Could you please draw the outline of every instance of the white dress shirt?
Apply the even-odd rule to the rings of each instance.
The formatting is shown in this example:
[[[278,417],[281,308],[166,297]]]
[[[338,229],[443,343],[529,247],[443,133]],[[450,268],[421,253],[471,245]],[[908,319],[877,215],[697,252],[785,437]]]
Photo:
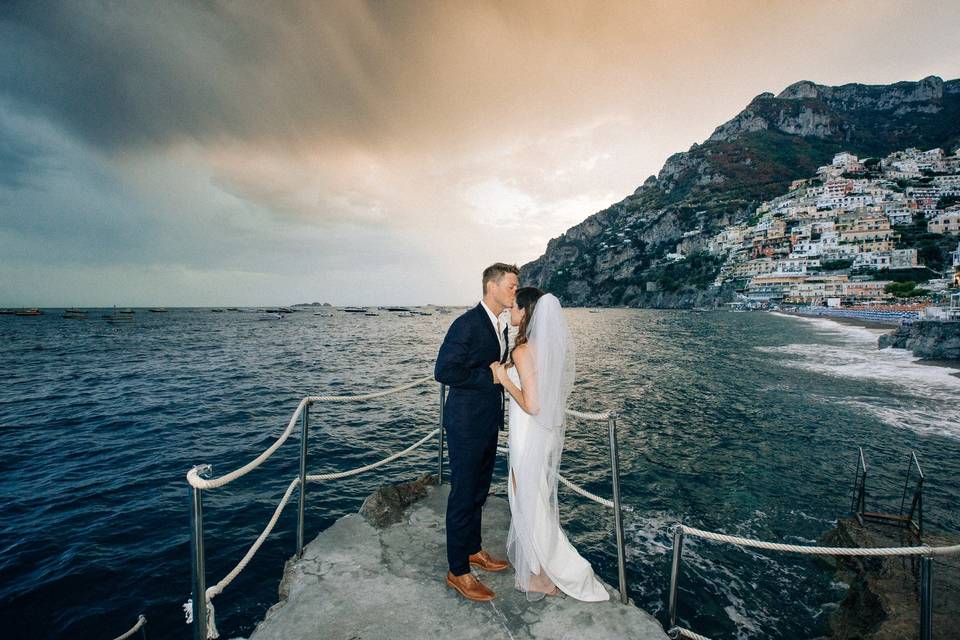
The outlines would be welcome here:
[[[492,324],[500,346],[500,357],[501,361],[506,347],[502,331],[503,331],[503,327],[498,318],[481,299],[480,303],[486,312]]]

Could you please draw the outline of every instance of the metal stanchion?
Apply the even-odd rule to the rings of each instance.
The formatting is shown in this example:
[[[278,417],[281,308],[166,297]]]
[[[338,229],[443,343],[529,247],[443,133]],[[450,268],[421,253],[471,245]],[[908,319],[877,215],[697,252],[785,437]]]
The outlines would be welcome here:
[[[677,623],[678,588],[679,574],[684,536],[682,527],[678,524],[674,531],[673,554],[668,610],[669,612],[669,623],[670,629],[676,628]]]
[[[444,466],[443,462],[444,456],[444,410],[446,395],[446,385],[441,383],[440,388],[439,417],[438,422],[438,485],[443,485],[443,472]]]
[[[204,537],[202,509],[202,490],[191,486],[190,490],[191,502],[191,550],[193,585],[192,593],[193,635],[194,640],[206,640],[207,632],[207,616],[206,599]],[[194,468],[201,477],[207,476],[212,473],[212,467],[208,465],[200,465]]]
[[[932,598],[933,594],[932,581],[932,556],[925,556],[921,558],[920,573],[920,640],[932,640]]]
[[[625,549],[622,518],[619,476],[619,461],[616,428],[616,413],[611,413],[608,421],[611,463],[613,496],[616,541],[618,557],[618,574],[621,600],[623,604],[627,604],[629,599],[627,587]]]
[[[301,558],[303,553],[304,545],[305,513],[306,475],[308,443],[309,415],[310,403],[308,401],[305,405],[301,414],[301,425],[302,429],[301,438],[299,488],[297,535],[297,557]]]

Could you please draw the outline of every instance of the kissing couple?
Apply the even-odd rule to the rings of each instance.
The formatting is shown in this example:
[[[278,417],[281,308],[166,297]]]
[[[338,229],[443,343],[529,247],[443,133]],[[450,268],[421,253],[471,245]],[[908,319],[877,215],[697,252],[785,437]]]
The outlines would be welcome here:
[[[518,288],[520,270],[514,265],[495,263],[482,272],[483,297],[480,303],[453,321],[440,348],[435,367],[435,379],[450,388],[443,412],[443,425],[447,431],[451,486],[446,513],[447,584],[471,601],[491,601],[497,596],[471,572],[471,567],[494,572],[514,567],[516,588],[533,600],[562,593],[582,601],[605,601],[610,597],[586,560],[573,547],[560,527],[557,500],[558,474],[564,442],[566,404],[574,383],[574,347],[558,298],[533,287]],[[504,427],[503,408],[504,393],[509,393],[509,470],[507,487],[512,517],[507,542],[508,561],[496,558],[483,549],[481,538],[482,510],[489,491],[497,451],[498,431]],[[509,350],[507,312],[509,324],[518,328],[514,348]]]

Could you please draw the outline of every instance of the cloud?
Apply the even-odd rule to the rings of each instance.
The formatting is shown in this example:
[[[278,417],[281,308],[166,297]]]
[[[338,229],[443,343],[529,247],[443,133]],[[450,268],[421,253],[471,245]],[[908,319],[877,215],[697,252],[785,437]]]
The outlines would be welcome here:
[[[5,2],[0,9],[0,249],[4,256],[0,304],[58,304],[63,295],[89,290],[90,300],[106,304],[114,293],[169,304],[280,304],[296,299],[326,299],[346,303],[470,302],[476,294],[475,275],[493,260],[524,262],[540,255],[548,239],[631,192],[671,154],[703,139],[762,90],[778,91],[795,80],[888,82],[934,74],[960,76],[959,49],[950,26],[960,10],[951,3],[927,3],[922,11],[899,2],[805,3],[801,12],[794,3],[680,3],[652,0],[620,3],[383,2]]]

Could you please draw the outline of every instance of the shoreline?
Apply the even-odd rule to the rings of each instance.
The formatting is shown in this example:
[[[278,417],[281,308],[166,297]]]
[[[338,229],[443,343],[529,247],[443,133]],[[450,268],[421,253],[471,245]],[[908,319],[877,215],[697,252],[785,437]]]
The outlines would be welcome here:
[[[771,313],[775,313],[803,319],[813,319],[826,320],[850,326],[855,326],[872,330],[894,331],[898,328],[899,324],[888,323],[851,317],[822,315],[807,315],[783,310],[779,310]]]
[[[900,326],[874,321],[848,317],[812,316],[779,310],[773,313],[804,319],[815,319],[826,320],[840,324],[862,328],[874,331],[882,331],[889,334],[894,331]],[[960,378],[960,361],[945,359],[917,357],[914,362],[919,365],[947,368],[953,371],[950,375]],[[877,333],[878,337],[883,334]]]

